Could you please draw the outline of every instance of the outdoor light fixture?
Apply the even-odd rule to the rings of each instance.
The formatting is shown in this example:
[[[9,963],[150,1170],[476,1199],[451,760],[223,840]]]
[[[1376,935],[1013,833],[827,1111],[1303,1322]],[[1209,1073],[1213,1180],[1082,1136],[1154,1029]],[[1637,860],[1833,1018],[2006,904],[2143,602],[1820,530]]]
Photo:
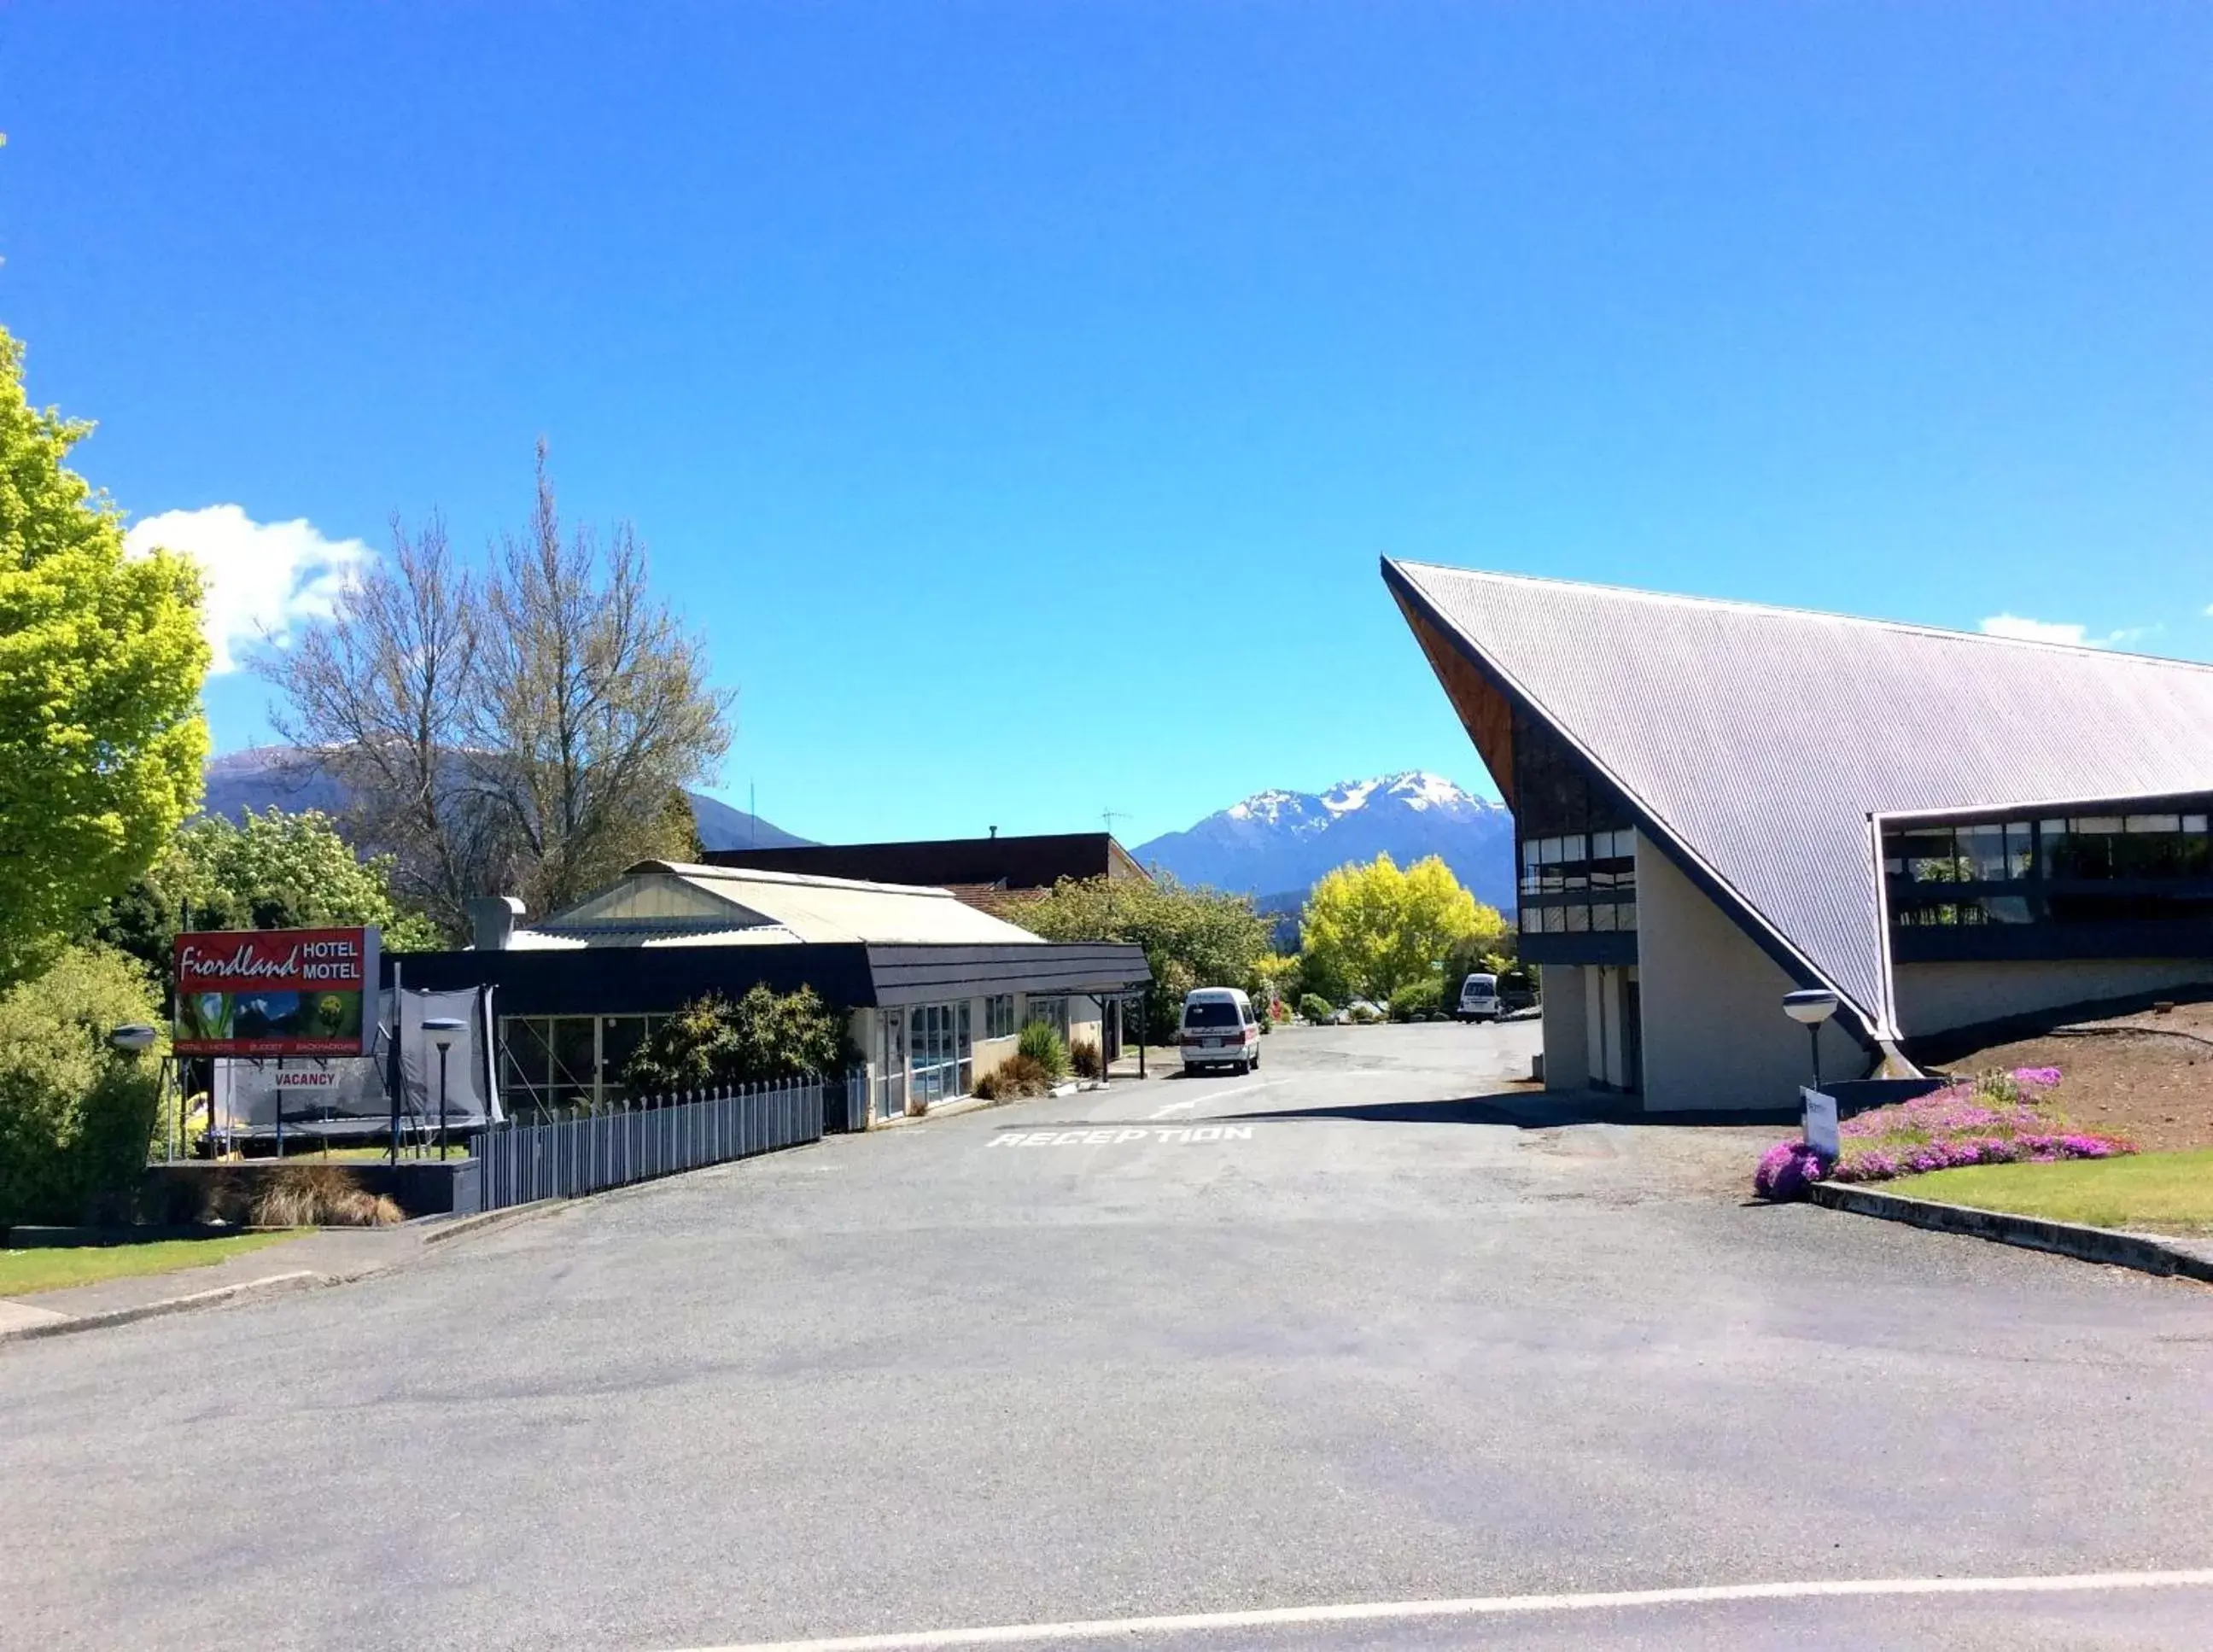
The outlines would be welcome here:
[[[146,1023],[131,1023],[117,1027],[109,1034],[108,1040],[112,1046],[119,1051],[135,1056],[152,1048],[157,1038],[156,1028]]]
[[[448,1017],[425,1018],[421,1028],[432,1040],[439,1054],[439,1113],[438,1131],[439,1157],[442,1161],[446,1158],[448,1149],[448,1111],[447,1053],[454,1038],[463,1028],[464,1023],[457,1019]]]
[[[1820,1027],[1832,1016],[1839,1005],[1836,993],[1826,989],[1808,989],[1791,991],[1783,998],[1784,1011],[1790,1018],[1808,1027],[1812,1046],[1814,1089],[1819,1091],[1821,1084],[1819,1049]]]

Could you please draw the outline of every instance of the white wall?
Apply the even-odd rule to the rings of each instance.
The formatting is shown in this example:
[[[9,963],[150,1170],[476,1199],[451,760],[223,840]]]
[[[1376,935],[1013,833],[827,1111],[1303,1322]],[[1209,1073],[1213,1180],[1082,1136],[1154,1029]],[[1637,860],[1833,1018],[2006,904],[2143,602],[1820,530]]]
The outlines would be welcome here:
[[[1573,965],[1543,965],[1539,967],[1542,992],[1542,1028],[1546,1090],[1579,1090],[1587,1088],[1589,1079],[1588,1014],[1583,967]]]
[[[1588,1082],[1620,1090],[1628,1083],[1625,1017],[1628,968],[1617,966],[1584,966],[1581,969],[1586,1011],[1586,1070]]]
[[[1811,1058],[1808,1033],[1783,1014],[1780,1001],[1796,984],[1729,917],[1698,890],[1661,850],[1639,834],[1636,851],[1644,1106],[1654,1111],[1795,1106],[1797,1088],[1810,1078]],[[1822,1031],[1821,1059],[1824,1078],[1860,1078],[1870,1070],[1870,1057],[1833,1021]]]
[[[1907,1037],[1996,1021],[2016,1015],[2213,982],[2213,960],[2092,960],[1904,964],[1893,966],[1893,996],[1901,1033]]]

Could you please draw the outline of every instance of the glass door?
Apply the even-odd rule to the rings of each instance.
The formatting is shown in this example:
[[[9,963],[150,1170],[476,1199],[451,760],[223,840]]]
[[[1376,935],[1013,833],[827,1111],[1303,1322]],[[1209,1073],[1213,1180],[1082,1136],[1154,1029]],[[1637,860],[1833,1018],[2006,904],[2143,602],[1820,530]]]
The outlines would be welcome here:
[[[881,1009],[877,1015],[881,1027],[881,1077],[878,1100],[878,1118],[889,1119],[901,1116],[905,1113],[908,1076],[905,1034],[906,1021],[905,1012],[897,1009]]]

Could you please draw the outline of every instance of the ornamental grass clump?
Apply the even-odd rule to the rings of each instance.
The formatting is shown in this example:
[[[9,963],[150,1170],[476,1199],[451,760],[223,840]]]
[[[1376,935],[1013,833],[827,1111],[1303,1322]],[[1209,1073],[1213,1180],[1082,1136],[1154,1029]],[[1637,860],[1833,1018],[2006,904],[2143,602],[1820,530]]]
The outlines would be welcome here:
[[[1844,1123],[1839,1131],[1840,1155],[1833,1164],[1824,1161],[1801,1143],[1783,1143],[1765,1155],[1755,1175],[1755,1191],[1765,1198],[1801,1198],[1810,1180],[1866,1183],[1964,1166],[2106,1158],[2135,1152],[2134,1144],[2124,1138],[2072,1129],[2052,1100],[2061,1076],[2057,1068],[2031,1068],[1986,1072],[1911,1100],[1871,1110]]]

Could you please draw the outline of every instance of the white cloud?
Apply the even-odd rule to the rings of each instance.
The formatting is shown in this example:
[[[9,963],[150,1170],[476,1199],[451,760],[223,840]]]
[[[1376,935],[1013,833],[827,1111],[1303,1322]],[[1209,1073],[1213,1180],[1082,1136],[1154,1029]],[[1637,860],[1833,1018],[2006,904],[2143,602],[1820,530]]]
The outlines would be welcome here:
[[[2049,622],[2005,613],[1983,619],[1978,628],[1983,634],[2000,637],[2097,648],[2107,646],[2124,634],[2119,633],[2111,637],[2094,638],[2088,636],[2086,625],[2078,623]]]
[[[128,528],[125,554],[144,554],[158,547],[189,555],[200,565],[205,582],[204,628],[211,649],[211,675],[238,669],[237,649],[265,639],[284,642],[296,624],[329,615],[334,602],[371,554],[362,540],[328,540],[306,519],[258,524],[236,504],[220,504],[193,510],[169,511],[143,519]]]

